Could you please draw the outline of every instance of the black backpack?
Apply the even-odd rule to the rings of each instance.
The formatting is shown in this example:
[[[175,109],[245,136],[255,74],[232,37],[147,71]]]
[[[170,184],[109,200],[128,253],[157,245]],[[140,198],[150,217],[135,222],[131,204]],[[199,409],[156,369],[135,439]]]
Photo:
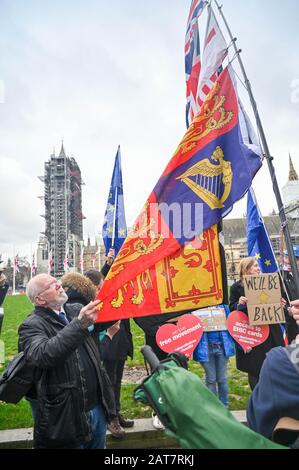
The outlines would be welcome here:
[[[26,395],[33,386],[34,374],[34,366],[29,365],[26,361],[23,352],[20,352],[12,359],[0,377],[0,400],[8,403],[12,403],[16,404]]]

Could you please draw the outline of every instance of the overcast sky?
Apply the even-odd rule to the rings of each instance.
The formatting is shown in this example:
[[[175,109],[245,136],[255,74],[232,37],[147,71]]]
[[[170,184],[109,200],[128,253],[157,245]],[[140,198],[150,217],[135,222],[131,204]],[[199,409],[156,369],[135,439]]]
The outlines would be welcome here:
[[[1,214],[0,237],[0,253],[5,257],[15,251],[22,255],[35,248],[40,232],[44,231],[43,202],[36,197],[43,194],[43,185],[36,177],[44,173],[44,162],[48,160],[54,148],[59,153],[62,137],[67,155],[75,157],[80,167],[85,185],[83,189],[84,237],[93,236],[101,231],[116,150],[121,144],[125,204],[128,225],[132,224],[176,148],[185,131],[185,102],[184,39],[190,0],[115,0],[111,2],[103,0],[0,0],[0,204]],[[291,151],[295,167],[299,173],[299,63],[298,59],[299,31],[299,0],[222,0],[223,8],[242,53],[244,61],[260,111],[271,152],[275,158],[274,162],[280,187],[286,183],[288,175],[288,155]],[[254,185],[258,201],[264,215],[277,208],[266,164],[256,178]],[[241,201],[230,216],[243,216],[246,207]],[[204,31],[206,18],[202,16],[199,26]]]

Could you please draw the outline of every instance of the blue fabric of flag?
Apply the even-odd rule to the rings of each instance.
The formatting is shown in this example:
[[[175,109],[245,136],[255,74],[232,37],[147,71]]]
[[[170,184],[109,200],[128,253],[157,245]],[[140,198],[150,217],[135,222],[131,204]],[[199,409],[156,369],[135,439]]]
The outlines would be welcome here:
[[[116,257],[127,235],[127,229],[124,204],[122,176],[120,147],[118,147],[117,153],[115,159],[115,163],[111,183],[104,220],[102,235],[106,251],[106,256],[108,253],[110,248],[114,248]]]
[[[252,187],[248,193],[247,206],[247,228],[248,250],[248,255],[256,258],[262,272],[265,273],[270,273],[277,272],[278,269],[275,256],[273,250],[267,231],[255,199],[254,193]]]

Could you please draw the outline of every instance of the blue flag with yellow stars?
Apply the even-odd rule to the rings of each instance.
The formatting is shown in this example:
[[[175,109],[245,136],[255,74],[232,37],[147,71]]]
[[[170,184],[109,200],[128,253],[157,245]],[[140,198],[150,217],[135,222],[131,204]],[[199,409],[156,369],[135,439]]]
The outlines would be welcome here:
[[[265,273],[270,273],[277,272],[278,270],[276,259],[262,216],[256,203],[255,197],[252,187],[248,193],[247,206],[247,228],[248,250],[248,255],[256,258],[262,272]]]
[[[114,248],[116,257],[127,235],[127,230],[124,205],[123,190],[121,164],[121,160],[120,145],[117,151],[108,199],[102,232],[102,235],[107,255],[110,248]]]

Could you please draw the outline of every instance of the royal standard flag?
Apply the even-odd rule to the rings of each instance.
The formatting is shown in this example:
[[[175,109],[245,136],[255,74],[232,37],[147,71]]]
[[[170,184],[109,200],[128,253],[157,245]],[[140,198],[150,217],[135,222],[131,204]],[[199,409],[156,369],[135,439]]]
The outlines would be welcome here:
[[[170,312],[190,310],[207,306],[220,304],[222,300],[221,273],[218,236],[216,225],[232,208],[234,203],[245,195],[251,185],[252,180],[262,163],[261,157],[244,143],[239,124],[239,105],[231,68],[227,67],[220,75],[211,91],[150,196],[120,251],[98,296],[100,300],[98,321],[102,321]],[[179,281],[182,266],[190,266],[189,275],[184,271]]]

